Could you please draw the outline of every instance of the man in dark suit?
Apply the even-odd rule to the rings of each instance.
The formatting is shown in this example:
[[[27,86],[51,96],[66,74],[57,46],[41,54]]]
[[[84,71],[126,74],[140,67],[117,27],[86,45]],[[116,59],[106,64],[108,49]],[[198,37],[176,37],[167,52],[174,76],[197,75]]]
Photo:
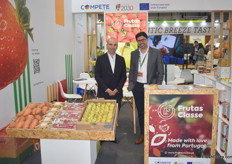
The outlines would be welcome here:
[[[140,127],[140,131],[141,135],[138,139],[136,139],[135,143],[138,144],[142,143],[144,140],[144,84],[162,84],[164,72],[164,69],[163,58],[161,54],[161,51],[148,46],[148,37],[146,33],[145,32],[141,32],[136,35],[136,39],[138,43],[138,49],[132,52],[131,53],[131,62],[129,76],[129,83],[128,90],[133,92],[134,97],[138,114],[139,123]]]
[[[108,52],[97,58],[95,72],[95,78],[98,84],[98,88],[97,97],[108,99],[116,99],[118,104],[118,108],[120,109],[121,105],[121,101],[123,96],[123,92],[122,89],[126,80],[126,67],[124,58],[115,53],[117,52],[116,51],[118,46],[118,42],[116,38],[110,38],[107,42],[107,48]]]

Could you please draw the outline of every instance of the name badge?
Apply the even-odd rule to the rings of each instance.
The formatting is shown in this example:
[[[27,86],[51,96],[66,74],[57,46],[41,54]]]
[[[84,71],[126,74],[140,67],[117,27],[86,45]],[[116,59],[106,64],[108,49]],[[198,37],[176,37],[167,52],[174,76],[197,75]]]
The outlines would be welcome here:
[[[139,77],[143,77],[143,73],[142,72],[138,72],[137,76]]]

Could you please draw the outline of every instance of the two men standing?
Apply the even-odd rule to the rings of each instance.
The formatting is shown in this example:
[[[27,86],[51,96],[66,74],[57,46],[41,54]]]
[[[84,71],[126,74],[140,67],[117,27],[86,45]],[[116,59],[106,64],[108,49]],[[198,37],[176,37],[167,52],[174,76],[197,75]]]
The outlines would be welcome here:
[[[140,131],[141,135],[134,143],[139,144],[144,141],[144,84],[162,84],[164,72],[164,68],[163,59],[160,50],[155,49],[148,46],[148,37],[145,32],[141,32],[136,35],[136,40],[138,44],[138,49],[132,52],[131,53],[131,62],[129,74],[129,83],[128,90],[132,92],[134,96],[139,119]],[[97,96],[102,97],[106,99],[116,99],[120,109],[121,104],[121,100],[123,96],[122,89],[124,84],[126,80],[126,69],[125,62],[124,58],[116,54],[118,43],[116,38],[110,38],[107,43],[108,52],[98,58],[96,64],[95,77],[98,84],[98,92]]]

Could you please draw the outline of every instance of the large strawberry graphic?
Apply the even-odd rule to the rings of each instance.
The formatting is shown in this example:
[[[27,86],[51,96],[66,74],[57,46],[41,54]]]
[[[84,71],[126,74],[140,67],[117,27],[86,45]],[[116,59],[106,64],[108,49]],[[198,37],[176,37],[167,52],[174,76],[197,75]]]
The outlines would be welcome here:
[[[31,32],[32,30],[29,23],[30,19],[30,14],[28,9],[25,5],[27,0],[14,0],[16,8],[14,8],[8,0],[1,0],[0,9],[0,38],[1,36],[0,43],[0,90],[4,88],[11,83],[18,79],[25,69],[28,56],[28,44],[27,39],[24,33],[25,29],[27,31],[33,41],[33,37]]]
[[[135,38],[135,34],[132,32],[127,32],[126,37],[128,39],[134,39]]]
[[[106,16],[106,24],[108,25],[113,23],[113,21],[111,17],[107,15]]]

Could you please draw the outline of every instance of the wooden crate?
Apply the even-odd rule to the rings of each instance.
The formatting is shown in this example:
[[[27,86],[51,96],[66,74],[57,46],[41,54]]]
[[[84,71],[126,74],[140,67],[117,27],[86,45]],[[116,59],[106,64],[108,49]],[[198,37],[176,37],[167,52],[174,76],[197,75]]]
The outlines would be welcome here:
[[[95,99],[93,100],[89,100],[85,102],[86,104],[86,106],[78,122],[77,123],[77,130],[98,130],[102,131],[106,130],[113,129],[113,127],[116,121],[117,121],[118,109],[118,103],[117,105],[116,100],[111,100],[99,99]],[[111,122],[83,122],[82,120],[83,116],[85,113],[86,108],[89,103],[114,103],[114,107],[113,118]]]
[[[117,115],[118,111],[116,110],[115,110],[115,114],[111,125],[112,128],[108,128],[108,127],[103,130],[96,128],[89,128],[90,130],[82,128],[80,130],[76,128],[72,129],[58,129],[54,128],[48,129],[33,129],[11,128],[7,127],[6,132],[7,130],[7,134],[11,137],[22,138],[35,138],[40,139],[44,138],[49,139],[65,139],[84,140],[113,140],[115,139],[116,125]],[[111,102],[114,100],[110,100]],[[115,109],[119,108],[115,107]]]

